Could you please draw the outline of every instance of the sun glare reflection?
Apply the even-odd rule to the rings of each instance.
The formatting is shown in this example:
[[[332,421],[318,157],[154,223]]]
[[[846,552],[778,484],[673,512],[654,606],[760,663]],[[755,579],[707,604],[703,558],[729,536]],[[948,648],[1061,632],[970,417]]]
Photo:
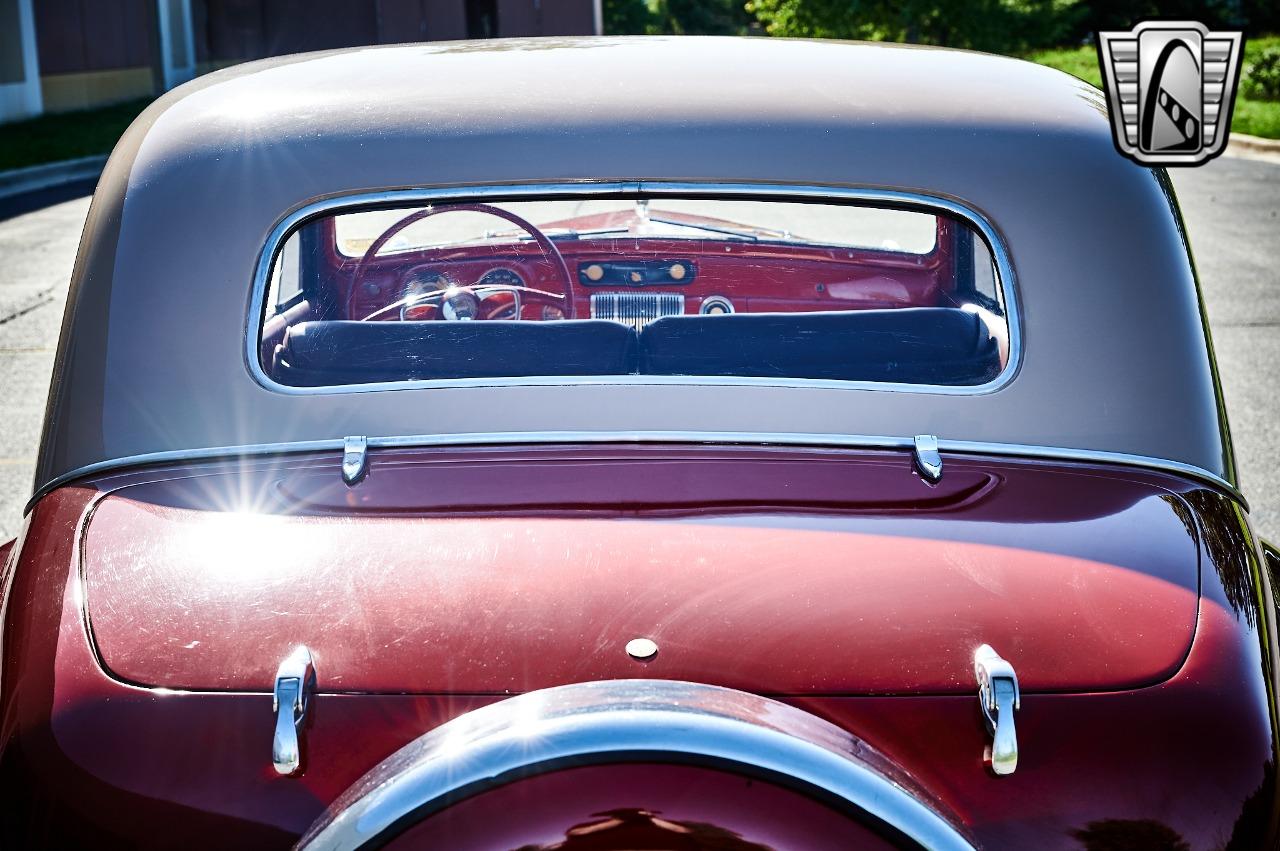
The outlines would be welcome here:
[[[464,753],[471,738],[469,727],[462,725],[454,725],[449,728],[439,745],[436,752],[440,758],[450,761],[456,760]]]
[[[519,742],[527,746],[533,743],[539,737],[542,726],[544,703],[538,696],[529,696],[521,700],[516,713],[509,727],[509,734]]]
[[[298,521],[282,516],[243,511],[217,512],[202,512],[185,543],[187,551],[204,561],[209,576],[232,582],[250,579],[275,578],[307,565],[307,536]]]

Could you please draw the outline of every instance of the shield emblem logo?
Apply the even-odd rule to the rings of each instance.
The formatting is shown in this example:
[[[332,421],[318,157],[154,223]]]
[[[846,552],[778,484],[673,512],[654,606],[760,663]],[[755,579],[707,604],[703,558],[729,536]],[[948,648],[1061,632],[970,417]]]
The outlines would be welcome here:
[[[1144,165],[1200,165],[1225,150],[1240,67],[1243,34],[1239,32],[1213,32],[1196,22],[1143,22],[1128,32],[1098,32],[1097,45],[1117,150]]]

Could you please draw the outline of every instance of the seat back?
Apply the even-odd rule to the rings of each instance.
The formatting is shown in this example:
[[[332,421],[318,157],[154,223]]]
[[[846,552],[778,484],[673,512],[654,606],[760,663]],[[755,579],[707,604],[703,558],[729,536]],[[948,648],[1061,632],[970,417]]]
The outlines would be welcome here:
[[[955,308],[904,308],[837,312],[664,317],[646,325],[640,335],[641,373],[656,375],[744,376],[888,382],[930,385],[978,385],[997,377],[1001,368],[998,345],[978,315]]]
[[[321,386],[430,379],[634,374],[824,379],[936,385],[978,385],[997,377],[1001,367],[998,345],[978,315],[954,308],[906,308],[839,312],[665,317],[649,323],[639,334],[627,325],[605,320],[442,322],[313,321],[291,326],[273,357],[272,378],[291,386]]]
[[[568,320],[552,322],[498,321],[466,322],[399,322],[311,321],[291,326],[272,362],[273,379],[292,386],[320,386],[433,379],[632,374],[638,369],[637,336],[631,328],[606,320]]]

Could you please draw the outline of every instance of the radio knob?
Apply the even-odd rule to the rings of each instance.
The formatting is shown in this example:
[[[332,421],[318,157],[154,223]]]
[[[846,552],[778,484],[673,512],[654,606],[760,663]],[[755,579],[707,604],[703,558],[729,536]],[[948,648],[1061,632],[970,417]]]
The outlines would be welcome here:
[[[703,315],[725,315],[734,313],[735,309],[731,301],[725,297],[720,295],[712,295],[703,299],[698,312]]]
[[[599,264],[592,264],[585,267],[584,272],[587,278],[592,281],[600,281],[604,275],[604,268]]]
[[[669,274],[672,279],[678,281],[684,279],[687,273],[686,267],[680,263],[673,263],[669,269]]]

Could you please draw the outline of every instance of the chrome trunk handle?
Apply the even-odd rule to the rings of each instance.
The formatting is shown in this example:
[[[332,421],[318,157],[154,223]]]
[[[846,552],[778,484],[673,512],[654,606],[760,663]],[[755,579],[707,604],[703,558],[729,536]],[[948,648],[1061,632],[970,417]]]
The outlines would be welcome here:
[[[1020,691],[1016,673],[1013,666],[988,645],[984,644],[975,652],[974,663],[982,712],[992,741],[985,751],[984,758],[986,763],[996,775],[1011,775],[1017,768],[1018,746],[1014,717],[1016,711],[1020,709]]]
[[[316,675],[312,659],[308,649],[300,644],[280,665],[276,675],[273,694],[273,708],[276,718],[272,749],[272,762],[277,773],[284,776],[296,775],[301,766],[301,736],[311,696],[316,686]]]

